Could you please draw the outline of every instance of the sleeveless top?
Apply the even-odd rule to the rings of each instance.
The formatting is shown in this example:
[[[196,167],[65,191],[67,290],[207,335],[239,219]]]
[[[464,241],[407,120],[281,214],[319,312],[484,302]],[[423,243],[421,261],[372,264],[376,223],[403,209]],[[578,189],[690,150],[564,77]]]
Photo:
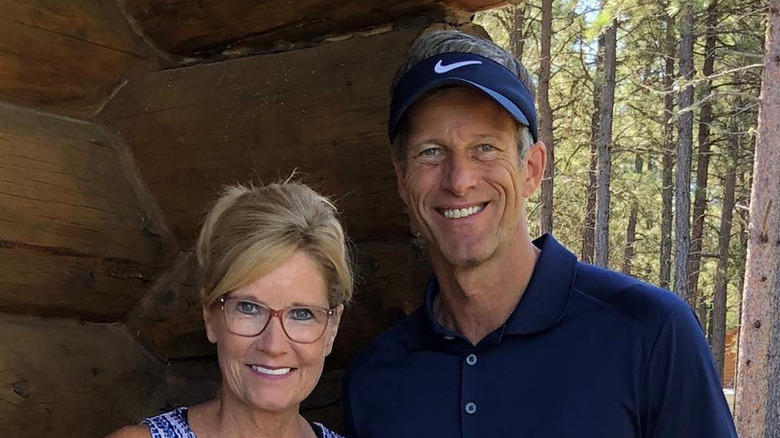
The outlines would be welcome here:
[[[172,411],[144,419],[142,422],[149,428],[152,438],[197,438],[189,426],[187,418],[187,407],[181,407]],[[342,436],[330,430],[321,424],[316,422],[309,422],[315,434],[319,438],[343,438]]]

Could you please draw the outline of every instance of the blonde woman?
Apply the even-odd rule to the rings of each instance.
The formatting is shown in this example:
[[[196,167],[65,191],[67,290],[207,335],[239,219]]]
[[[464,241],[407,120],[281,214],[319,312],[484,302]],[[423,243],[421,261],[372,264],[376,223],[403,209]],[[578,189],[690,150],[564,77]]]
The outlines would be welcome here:
[[[127,427],[116,432],[110,438],[161,437],[217,438],[252,437],[339,437],[323,425],[305,420],[299,413],[299,405],[313,390],[321,375],[325,358],[331,351],[344,305],[351,299],[353,275],[345,243],[345,236],[334,206],[324,197],[301,183],[287,182],[259,187],[232,186],[226,189],[209,214],[201,231],[197,246],[197,256],[201,272],[200,293],[208,339],[217,345],[218,359],[222,375],[222,386],[215,399],[189,408],[185,407],[144,420],[141,425]]]

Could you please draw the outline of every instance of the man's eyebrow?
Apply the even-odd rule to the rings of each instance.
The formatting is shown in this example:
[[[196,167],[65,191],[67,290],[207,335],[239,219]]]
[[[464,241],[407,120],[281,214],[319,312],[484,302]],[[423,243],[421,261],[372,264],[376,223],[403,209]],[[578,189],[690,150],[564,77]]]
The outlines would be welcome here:
[[[413,149],[417,150],[427,146],[437,146],[441,147],[444,146],[444,142],[442,140],[435,138],[429,138],[424,140],[418,141],[414,141],[413,137],[407,144],[407,151]]]
[[[493,133],[483,133],[479,134],[475,134],[474,138],[479,139],[494,139],[499,140],[504,136],[500,135],[497,135]]]

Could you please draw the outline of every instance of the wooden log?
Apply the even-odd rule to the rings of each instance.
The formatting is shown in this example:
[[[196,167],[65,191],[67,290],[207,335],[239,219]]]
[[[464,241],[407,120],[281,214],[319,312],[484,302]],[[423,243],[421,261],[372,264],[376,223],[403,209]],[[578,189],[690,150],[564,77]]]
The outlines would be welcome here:
[[[221,387],[222,377],[216,355],[202,358],[172,360],[166,364],[164,378],[158,390],[149,403],[150,414],[157,414],[169,411],[180,406],[192,406],[213,399]]]
[[[345,368],[356,353],[376,336],[411,313],[421,304],[427,279],[431,271],[427,256],[415,245],[403,239],[392,241],[376,241],[364,242],[357,245],[357,267],[358,281],[354,301],[345,311],[332,353],[328,360],[329,369]]]
[[[50,315],[68,315],[103,321],[118,319],[139,300],[155,277],[162,262],[165,238],[149,208],[142,206],[134,186],[126,176],[125,152],[95,125],[33,112],[0,104],[0,244],[0,311],[23,312]]]
[[[0,1],[0,100],[83,118],[96,112],[125,78],[150,71],[157,67],[159,58],[133,32],[115,3],[92,0],[69,2],[53,0]]]
[[[181,254],[178,259],[168,271],[162,275],[156,283],[128,316],[125,324],[129,332],[134,334],[142,345],[159,358],[167,361],[175,359],[211,356],[216,355],[216,349],[207,341],[202,316],[202,309],[197,288],[197,268],[194,254],[190,251]]]
[[[224,2],[213,0],[162,2],[151,0],[127,0],[125,7],[148,37],[164,50],[179,56],[205,56],[222,55],[245,51],[264,52],[287,50],[294,47],[313,45],[331,36],[338,36],[401,21],[424,23],[443,21],[452,23],[468,21],[472,12],[503,5],[509,2],[498,0],[409,0],[385,2],[369,2],[362,0],[344,0],[337,2],[324,2],[317,0],[300,0],[292,2],[282,0],[261,2],[246,0]]]
[[[147,356],[128,334],[116,326],[8,315],[0,315],[0,436],[8,437],[45,438],[54,436],[63,438],[93,436],[102,436],[119,427],[131,423],[147,414],[147,403],[162,378],[163,365]]]
[[[350,236],[357,240],[408,236],[407,216],[397,194],[386,132],[386,123],[389,101],[388,90],[392,75],[410,43],[423,29],[415,28],[328,44],[309,49],[277,54],[263,55],[154,73],[131,82],[119,92],[100,116],[103,121],[120,132],[131,148],[141,175],[158,202],[167,222],[183,247],[189,247],[210,204],[223,184],[249,180],[269,182],[285,177],[296,168],[304,181],[334,198],[342,211]]]

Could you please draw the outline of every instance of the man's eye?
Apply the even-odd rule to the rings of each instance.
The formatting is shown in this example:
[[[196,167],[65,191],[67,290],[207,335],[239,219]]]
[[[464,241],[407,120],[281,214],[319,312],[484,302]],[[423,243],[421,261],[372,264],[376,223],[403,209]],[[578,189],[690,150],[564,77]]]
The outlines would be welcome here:
[[[236,304],[236,310],[243,314],[250,315],[254,315],[260,313],[260,307],[256,304],[251,302],[245,301],[241,301]]]
[[[486,152],[484,153],[495,151],[496,149],[493,145],[487,144],[483,144],[478,147],[478,148],[480,151],[481,152]]]
[[[432,157],[437,155],[439,151],[437,149],[433,148],[423,150],[420,154],[420,156],[428,157]]]
[[[289,315],[291,319],[299,321],[305,321],[310,320],[314,318],[314,313],[311,309],[303,308],[294,308],[289,310]]]

